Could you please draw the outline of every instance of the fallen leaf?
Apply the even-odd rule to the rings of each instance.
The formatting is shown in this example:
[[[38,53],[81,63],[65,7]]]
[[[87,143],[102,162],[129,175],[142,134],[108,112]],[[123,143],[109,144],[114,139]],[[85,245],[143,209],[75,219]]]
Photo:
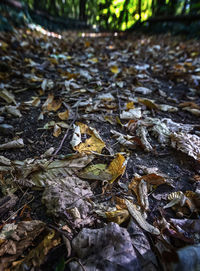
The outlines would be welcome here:
[[[158,109],[158,106],[154,103],[155,102],[149,99],[146,99],[138,98],[138,102],[143,104],[149,109]]]
[[[104,142],[101,138],[97,131],[93,128],[89,127],[86,125],[82,123],[77,123],[77,125],[74,125],[75,130],[74,133],[71,143],[72,147],[77,151],[80,153],[84,153],[95,152],[101,153],[102,149],[105,147],[105,143]],[[81,139],[81,134],[85,134],[91,136],[84,141],[84,144]]]
[[[3,90],[1,90],[0,93],[0,97],[4,100],[9,104],[14,103],[15,105],[17,104],[15,100],[15,96],[10,92],[5,89]]]
[[[118,153],[114,159],[110,164],[108,168],[108,172],[112,175],[112,179],[110,181],[111,184],[120,176],[124,174],[126,167],[127,160],[126,160],[124,156],[119,153]]]
[[[92,180],[102,180],[102,181],[106,180],[110,180],[112,179],[112,175],[106,170],[107,166],[108,165],[102,164],[94,164],[96,165],[91,165],[85,168],[80,172],[78,174],[79,177],[82,178]]]
[[[144,229],[146,231],[152,234],[159,235],[160,235],[160,233],[159,229],[153,226],[146,221],[141,213],[138,209],[136,205],[131,203],[130,201],[126,199],[125,201],[129,212],[132,217],[136,220],[140,227]]]
[[[133,102],[129,102],[127,103],[126,104],[126,109],[129,109],[127,110],[132,109],[135,107]]]
[[[118,74],[119,73],[119,69],[116,65],[112,65],[114,66],[111,66],[110,71],[115,74]]]
[[[22,138],[16,140],[14,140],[7,143],[3,144],[0,145],[0,150],[13,149],[18,148],[22,148],[24,147],[24,143]]]
[[[120,210],[108,212],[105,212],[105,214],[107,218],[108,221],[110,222],[114,222],[120,225],[121,224],[126,221],[129,217],[129,213],[128,210],[124,209],[122,209]]]
[[[53,135],[54,137],[58,137],[61,133],[62,131],[60,126],[56,124],[54,126]]]
[[[187,133],[179,132],[181,133],[173,133],[171,136],[171,146],[187,154],[197,160],[200,161],[200,138],[199,136]]]
[[[69,116],[69,112],[67,109],[66,111],[58,113],[58,117],[62,120],[67,120]]]

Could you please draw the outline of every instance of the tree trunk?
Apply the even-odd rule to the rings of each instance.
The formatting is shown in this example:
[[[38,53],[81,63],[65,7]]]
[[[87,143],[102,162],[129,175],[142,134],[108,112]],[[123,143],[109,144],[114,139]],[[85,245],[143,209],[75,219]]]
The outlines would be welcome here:
[[[186,8],[188,4],[188,0],[185,0],[181,13],[183,16],[186,12]]]
[[[140,23],[141,19],[141,0],[138,0],[138,8],[139,20],[138,20]]]
[[[87,21],[86,8],[86,4],[87,0],[79,0],[79,19],[83,21]]]

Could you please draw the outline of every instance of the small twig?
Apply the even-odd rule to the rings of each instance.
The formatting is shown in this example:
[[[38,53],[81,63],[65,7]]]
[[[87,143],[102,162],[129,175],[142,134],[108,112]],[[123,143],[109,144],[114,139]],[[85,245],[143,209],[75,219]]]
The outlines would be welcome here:
[[[92,151],[91,152],[91,153],[97,156],[106,157],[111,157],[115,156],[115,154],[111,155],[107,155],[99,153]]]
[[[32,202],[35,198],[34,195],[33,197],[29,202],[25,204],[17,210],[16,211],[12,213],[13,214],[9,216],[4,222],[5,223],[14,215],[24,208],[24,207]]]
[[[57,154],[61,149],[67,136],[68,136],[69,130],[70,130],[77,119],[78,115],[78,107],[81,101],[81,99],[78,104],[77,104],[75,116],[71,123],[70,124],[61,142],[59,146],[53,155],[53,157],[57,155]]]
[[[67,264],[72,261],[76,261],[81,267],[83,271],[87,271],[87,270],[82,264],[80,260],[81,259],[75,258],[77,257],[73,257],[71,258],[66,261],[65,260],[65,264]]]
[[[119,93],[118,88],[117,91],[117,96],[116,94],[118,102],[119,116],[119,118],[122,112],[122,110],[120,102]]]

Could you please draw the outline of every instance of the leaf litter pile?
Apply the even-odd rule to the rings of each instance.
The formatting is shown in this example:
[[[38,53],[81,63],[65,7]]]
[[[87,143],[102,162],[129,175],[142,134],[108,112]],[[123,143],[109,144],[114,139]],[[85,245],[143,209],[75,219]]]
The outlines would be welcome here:
[[[184,40],[179,37],[161,36],[115,36],[107,34],[98,34],[65,32],[59,35],[38,28],[17,30],[13,33],[0,33],[0,179],[1,183],[0,216],[0,270],[88,270],[178,270],[197,270],[200,264],[200,136],[200,42],[193,40]]]

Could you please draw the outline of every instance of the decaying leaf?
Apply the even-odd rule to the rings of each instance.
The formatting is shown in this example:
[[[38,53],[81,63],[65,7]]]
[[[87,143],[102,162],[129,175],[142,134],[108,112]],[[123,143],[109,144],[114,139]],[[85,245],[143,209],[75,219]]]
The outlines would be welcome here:
[[[72,176],[76,172],[86,166],[94,159],[94,155],[86,155],[82,156],[79,154],[73,154],[61,159],[57,159],[53,161],[49,161],[46,159],[37,159],[39,160],[31,159],[27,159],[23,161],[15,161],[11,163],[11,166],[6,166],[6,171],[13,174],[8,174],[5,180],[6,184],[13,183],[13,176],[15,176],[15,181],[19,183],[24,186],[31,187],[29,186],[44,187],[47,185],[47,181],[52,182],[52,186],[57,181],[56,177],[57,178],[68,176]]]
[[[164,104],[161,104],[157,105],[157,108],[162,111],[167,112],[177,112],[178,110],[178,108],[170,105]]]
[[[142,179],[146,181],[148,183],[152,185],[156,185],[156,186],[166,183],[166,177],[168,176],[164,176],[153,173],[152,173],[145,175],[139,178],[142,180]]]
[[[141,213],[138,209],[136,205],[131,203],[129,200],[125,200],[128,210],[131,216],[136,220],[140,227],[147,231],[148,232],[152,234],[159,235],[160,233],[159,229],[151,225],[146,221]]]
[[[115,223],[112,222],[102,228],[96,229],[85,228],[81,230],[77,236],[73,239],[72,243],[72,247],[75,252],[81,260],[82,264],[86,270],[91,270],[100,265],[102,270],[121,270],[125,267],[128,271],[132,270],[134,262],[134,268],[139,269],[138,258],[134,250],[130,236],[126,229],[122,227]],[[70,270],[75,271],[79,270],[79,264],[76,262],[70,262]]]
[[[23,266],[26,266],[28,268],[34,268],[38,267],[45,262],[45,258],[51,249],[57,246],[61,243],[61,238],[56,234],[55,230],[51,230],[44,238],[40,244],[35,248],[32,249],[25,258],[22,258],[24,259],[12,263],[11,271],[19,271],[23,269]]]
[[[188,107],[185,107],[181,109],[188,112],[189,112],[194,115],[196,116],[200,116],[200,109],[192,108]]]
[[[152,151],[153,149],[153,148],[148,140],[148,138],[149,134],[147,129],[145,128],[147,127],[142,126],[140,128],[139,126],[136,132],[137,136],[140,138],[141,142],[143,145],[146,151]]]
[[[0,270],[3,271],[11,265],[18,257],[22,255],[25,250],[30,246],[31,246],[34,239],[43,231],[45,227],[44,223],[38,220],[33,220],[31,221],[24,221],[20,222],[16,225],[14,224],[10,224],[7,226],[5,225],[2,230],[5,233],[0,237],[3,237],[4,242],[0,244]]]
[[[89,183],[80,179],[77,177],[67,177],[57,180],[52,186],[52,183],[47,181],[48,185],[46,187],[42,197],[42,202],[46,205],[48,213],[53,215],[57,217],[63,216],[63,213],[68,212],[72,216],[74,221],[79,219],[79,221],[85,219],[91,209],[92,205],[87,199],[93,195]],[[77,209],[76,213],[74,208],[78,208]],[[77,210],[79,214],[77,217]],[[82,218],[80,220],[79,216]],[[84,221],[81,222],[84,224]]]
[[[197,160],[200,161],[200,138],[199,136],[187,133],[179,132],[181,133],[173,133],[171,136],[171,143],[172,147],[177,149],[187,154]]]

